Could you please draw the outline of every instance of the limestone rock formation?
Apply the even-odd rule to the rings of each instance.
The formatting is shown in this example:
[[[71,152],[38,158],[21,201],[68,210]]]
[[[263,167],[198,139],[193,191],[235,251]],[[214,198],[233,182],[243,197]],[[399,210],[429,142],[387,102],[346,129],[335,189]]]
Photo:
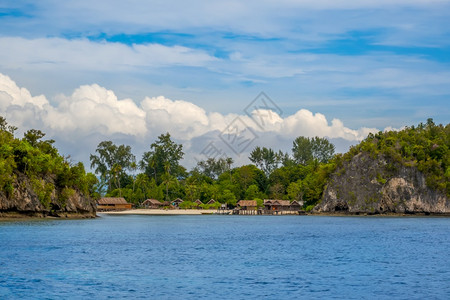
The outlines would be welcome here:
[[[9,196],[4,192],[0,192],[0,217],[26,216],[43,217],[47,216],[68,218],[91,218],[96,216],[96,209],[95,202],[78,191],[73,189],[67,189],[64,191],[59,191],[55,189],[48,191],[47,199],[44,201],[42,195],[37,192],[29,178],[21,174],[16,174],[18,175],[14,182],[12,191]],[[49,175],[46,179],[41,179],[43,186],[50,184],[53,185],[54,181]]]
[[[381,214],[388,213],[411,214],[450,214],[450,201],[443,191],[430,189],[427,185],[425,176],[412,165],[408,166],[394,162],[383,156],[374,157],[364,151],[356,155],[349,161],[344,162],[331,176],[323,195],[322,201],[314,208],[314,212],[324,212],[331,213],[338,212],[356,214]]]

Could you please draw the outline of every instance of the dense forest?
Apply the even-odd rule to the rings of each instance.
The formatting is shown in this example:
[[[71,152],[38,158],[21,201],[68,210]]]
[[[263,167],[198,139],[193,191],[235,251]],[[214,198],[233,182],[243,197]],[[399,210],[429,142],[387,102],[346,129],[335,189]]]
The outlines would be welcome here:
[[[60,155],[57,149],[53,146],[54,140],[44,140],[45,134],[39,130],[31,129],[24,133],[24,137],[21,139],[14,137],[14,133],[18,128],[7,124],[6,119],[0,116],[0,199],[11,199],[15,193],[15,189],[19,188],[26,189],[31,189],[38,199],[43,208],[50,210],[54,207],[61,209],[65,208],[67,200],[76,194],[85,196],[96,195],[96,190],[99,182],[96,176],[91,173],[86,173],[82,163],[71,163],[68,158]],[[58,203],[52,202],[56,198]]]
[[[30,178],[41,202],[45,203],[49,201],[50,194],[57,191],[62,199],[76,189],[96,199],[102,196],[123,197],[128,201],[137,205],[149,198],[164,200],[183,199],[182,207],[186,208],[195,207],[194,201],[200,199],[205,207],[216,207],[223,203],[233,206],[240,200],[247,199],[256,200],[260,206],[266,198],[303,201],[305,210],[310,210],[320,201],[329,176],[345,161],[364,151],[374,156],[382,154],[391,158],[393,162],[417,168],[426,176],[426,182],[429,187],[439,190],[449,195],[450,169],[450,125],[436,125],[431,118],[426,123],[396,131],[380,132],[370,135],[358,145],[354,146],[345,154],[334,154],[335,148],[327,139],[318,137],[310,138],[300,136],[293,141],[292,151],[287,153],[264,147],[255,147],[251,152],[249,158],[252,164],[241,166],[235,166],[232,158],[211,158],[199,162],[190,172],[179,163],[184,157],[183,146],[173,141],[169,133],[160,135],[149,147],[140,160],[137,160],[130,146],[115,144],[111,141],[104,141],[98,144],[94,154],[90,155],[91,168],[97,174],[86,173],[82,163],[71,163],[68,158],[61,156],[53,145],[54,140],[44,140],[45,134],[35,129],[27,131],[21,139],[14,137],[15,127],[9,126],[4,118],[0,118],[0,192],[11,196],[15,177],[24,174]],[[45,183],[44,177],[52,177],[54,183]],[[216,203],[212,205],[205,204],[211,199],[216,199]],[[379,177],[380,182],[387,179]]]
[[[246,199],[256,200],[262,205],[263,199],[267,198],[301,200],[310,205],[316,203],[320,198],[327,176],[334,168],[334,164],[327,162],[334,156],[334,146],[328,140],[316,137],[314,138],[298,137],[293,143],[292,155],[263,147],[255,147],[248,158],[253,164],[238,167],[234,167],[232,158],[208,159],[200,162],[189,172],[179,164],[184,155],[182,145],[171,140],[170,133],[159,135],[157,140],[150,145],[149,151],[144,153],[142,158],[138,163],[130,147],[125,145],[116,145],[110,141],[104,141],[99,144],[94,155],[90,156],[91,166],[100,177],[100,187],[109,196],[120,196],[137,205],[148,198],[163,200],[183,199],[183,207],[187,208],[195,206],[193,202],[198,199],[204,203],[204,207],[212,208],[206,204],[211,198],[217,201],[212,207],[219,206],[222,202],[234,207],[239,200]]]
[[[200,162],[189,172],[179,164],[184,155],[182,145],[172,142],[169,133],[160,135],[138,163],[129,146],[122,145],[118,146],[107,140],[99,144],[95,155],[91,155],[91,165],[99,176],[106,193],[111,196],[123,196],[129,201],[137,204],[148,198],[163,200],[183,199],[186,208],[195,206],[194,201],[199,198],[205,204],[211,199],[217,200],[216,206],[226,203],[232,206],[240,199],[256,199],[260,206],[265,198],[303,201],[305,210],[311,210],[320,200],[329,175],[340,165],[362,151],[368,152],[375,156],[382,154],[392,159],[392,163],[398,162],[407,166],[416,167],[425,174],[429,187],[449,194],[450,164],[450,127],[435,124],[431,118],[425,124],[421,123],[417,126],[408,127],[398,132],[394,131],[380,132],[370,135],[358,145],[354,146],[345,154],[334,154],[334,147],[327,139],[318,137],[310,138],[301,136],[293,140],[292,153],[285,153],[264,147],[255,147],[249,157],[251,164],[234,168],[232,158],[208,159]],[[137,168],[143,171],[136,175]]]

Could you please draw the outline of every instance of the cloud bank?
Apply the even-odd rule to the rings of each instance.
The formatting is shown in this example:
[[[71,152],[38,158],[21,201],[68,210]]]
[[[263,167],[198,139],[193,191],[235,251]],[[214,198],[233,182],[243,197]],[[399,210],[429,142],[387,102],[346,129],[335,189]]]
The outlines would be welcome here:
[[[271,110],[263,109],[254,110],[249,114],[224,114],[216,112],[210,112],[192,103],[181,100],[172,100],[163,96],[147,97],[138,103],[130,99],[118,99],[114,92],[96,84],[79,86],[70,96],[59,96],[51,102],[43,95],[33,96],[26,88],[20,87],[8,76],[0,74],[0,114],[6,118],[9,123],[18,127],[24,131],[33,128],[42,130],[62,144],[64,149],[81,153],[65,153],[86,163],[90,153],[94,152],[97,144],[103,140],[116,139],[118,143],[126,142],[142,152],[162,133],[168,132],[178,141],[184,144],[188,160],[200,153],[203,146],[212,141],[220,142],[220,134],[237,119],[251,129],[258,139],[245,151],[249,151],[256,145],[267,146],[278,149],[281,141],[291,141],[298,136],[315,136],[346,140],[350,143],[355,143],[363,138],[370,132],[378,131],[376,128],[349,129],[338,119],[334,119],[329,122],[323,114],[300,109],[294,114],[284,117]],[[264,127],[257,122],[264,117]]]

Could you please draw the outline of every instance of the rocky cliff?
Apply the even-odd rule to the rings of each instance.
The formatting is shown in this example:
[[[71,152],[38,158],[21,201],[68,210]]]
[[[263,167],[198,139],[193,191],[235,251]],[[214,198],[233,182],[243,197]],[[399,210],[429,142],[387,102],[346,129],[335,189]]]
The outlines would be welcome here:
[[[384,155],[374,156],[364,151],[354,156],[349,161],[345,161],[330,177],[324,192],[322,200],[314,209],[315,212],[336,213],[334,212],[357,214],[383,214],[387,213],[410,214],[450,214],[450,200],[443,191],[428,188],[425,177],[413,164],[407,165],[387,159]]]
[[[92,218],[96,216],[96,207],[94,201],[77,190],[66,188],[59,190],[54,188],[54,178],[48,176],[45,178],[31,180],[23,174],[17,173],[11,191],[8,193],[0,190],[0,217],[18,217],[22,216],[45,217],[49,216],[53,217],[72,218]]]

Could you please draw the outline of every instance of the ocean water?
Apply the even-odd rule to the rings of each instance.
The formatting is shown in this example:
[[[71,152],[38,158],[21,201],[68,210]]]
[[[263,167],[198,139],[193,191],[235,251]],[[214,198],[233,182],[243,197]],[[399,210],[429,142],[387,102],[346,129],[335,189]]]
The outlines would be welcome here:
[[[199,216],[106,216],[91,220],[44,220],[0,222],[0,299],[114,299],[119,298],[142,299],[450,299],[450,218],[282,216],[227,216],[203,215]]]

